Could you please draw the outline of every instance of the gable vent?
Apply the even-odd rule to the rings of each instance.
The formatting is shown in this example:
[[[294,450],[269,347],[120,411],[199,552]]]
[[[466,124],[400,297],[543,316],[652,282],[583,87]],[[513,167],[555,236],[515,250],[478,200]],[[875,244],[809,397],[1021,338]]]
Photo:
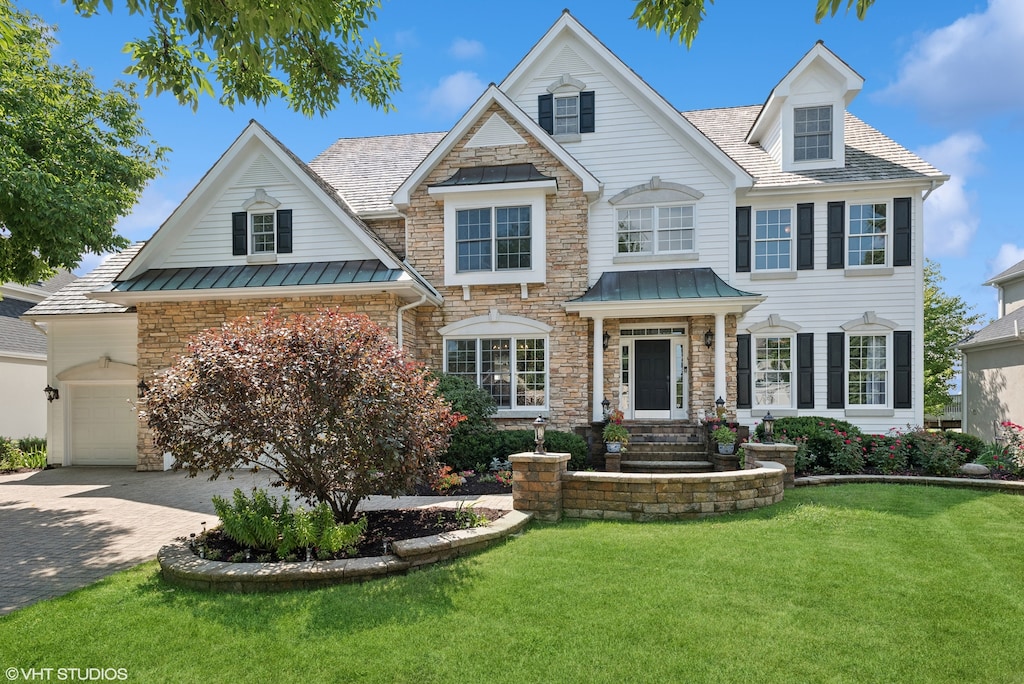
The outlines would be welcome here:
[[[560,77],[564,74],[570,74],[577,77],[583,73],[591,73],[594,71],[587,62],[580,57],[570,46],[564,46],[558,54],[548,64],[543,72],[542,77],[554,79]]]
[[[251,185],[255,186],[270,185],[286,182],[286,178],[280,171],[265,155],[260,154],[253,162],[241,177],[238,184],[244,186]]]
[[[466,148],[492,147],[506,145],[523,145],[525,141],[502,117],[495,113],[488,119],[466,144]]]

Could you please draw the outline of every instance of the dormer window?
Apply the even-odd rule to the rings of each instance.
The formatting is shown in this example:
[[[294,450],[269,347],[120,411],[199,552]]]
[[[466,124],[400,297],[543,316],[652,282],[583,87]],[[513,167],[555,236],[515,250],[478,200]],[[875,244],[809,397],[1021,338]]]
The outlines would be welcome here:
[[[833,107],[827,106],[794,108],[794,161],[803,161],[826,160],[832,158],[832,129]]]
[[[568,74],[563,74],[560,78],[549,85],[546,93],[538,96],[538,122],[543,129],[561,142],[578,142],[580,134],[595,132],[595,92],[584,90],[587,85]]]

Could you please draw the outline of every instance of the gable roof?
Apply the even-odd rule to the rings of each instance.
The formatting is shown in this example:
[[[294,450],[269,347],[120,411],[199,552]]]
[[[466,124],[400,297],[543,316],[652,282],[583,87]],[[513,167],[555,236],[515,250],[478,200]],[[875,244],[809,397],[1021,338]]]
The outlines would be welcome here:
[[[1009,281],[1015,280],[1024,276],[1024,260],[1023,260],[1006,269],[984,283],[986,285],[990,285],[997,286]]]
[[[694,142],[699,149],[732,176],[737,187],[748,186],[752,180],[744,170],[688,121],[679,115],[678,111],[657,91],[627,65],[599,39],[570,14],[569,9],[564,9],[560,17],[502,81],[499,87],[504,92],[514,92],[519,82],[528,77],[533,66],[549,48],[570,34],[592,51],[607,69],[605,73],[609,75],[614,74],[620,81],[633,89],[650,111],[655,112],[672,125],[686,138]]]
[[[41,317],[56,315],[85,314],[114,314],[133,313],[135,308],[89,298],[88,294],[108,285],[136,255],[145,244],[141,242],[133,245],[121,252],[110,255],[97,267],[86,275],[68,284],[46,299],[25,312],[24,317],[31,320]]]
[[[0,299],[0,356],[13,355],[20,357],[26,356],[45,360],[47,348],[46,336],[28,321],[19,319],[23,314],[33,306],[32,302],[10,298]]]
[[[391,268],[402,268],[402,260],[350,210],[335,189],[255,120],[251,120],[247,126],[149,240],[144,247],[117,277],[118,281],[131,279],[150,269],[160,267],[158,256],[175,246],[192,226],[183,217],[211,191],[219,178],[231,173],[234,161],[251,145],[259,145],[292,171],[308,191],[321,197],[337,219],[351,229],[354,236],[378,259]]]
[[[944,181],[949,178],[930,164],[850,113],[845,113],[845,132],[846,155],[844,167],[787,172],[782,170],[781,164],[759,145],[746,142],[746,133],[763,108],[759,105],[688,111],[681,114],[712,140],[751,175],[755,179],[752,189],[779,188],[801,185],[820,185],[832,183],[876,182],[900,180]]]
[[[587,169],[496,86],[492,83],[456,124],[430,152],[397,189],[391,199],[397,207],[402,208],[408,205],[411,193],[427,176],[434,167],[443,159],[468,132],[492,104],[496,104],[507,113],[564,166],[581,180],[584,193],[593,199],[600,194],[603,185]]]

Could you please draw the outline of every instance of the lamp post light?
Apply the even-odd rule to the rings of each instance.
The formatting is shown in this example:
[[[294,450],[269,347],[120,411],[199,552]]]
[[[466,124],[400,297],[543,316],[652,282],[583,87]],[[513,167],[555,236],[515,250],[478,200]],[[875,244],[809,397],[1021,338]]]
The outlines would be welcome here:
[[[48,403],[60,399],[59,390],[55,388],[48,384],[44,389]]]
[[[724,418],[726,412],[725,405],[725,400],[721,396],[715,401],[716,409],[716,414],[718,419],[721,420]]]
[[[774,444],[774,425],[775,419],[769,411],[763,418],[763,429],[762,442],[765,444]]]
[[[535,434],[535,454],[546,454],[544,443],[546,426],[546,422],[543,416],[539,416],[533,423]]]

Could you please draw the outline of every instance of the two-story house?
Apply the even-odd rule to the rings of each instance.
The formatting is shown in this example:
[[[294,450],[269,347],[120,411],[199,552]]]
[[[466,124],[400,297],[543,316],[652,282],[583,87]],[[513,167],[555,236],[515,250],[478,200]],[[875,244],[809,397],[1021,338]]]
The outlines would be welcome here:
[[[864,81],[821,43],[814,45],[757,106],[679,112],[566,11],[502,82],[489,86],[449,132],[339,139],[307,165],[253,121],[147,243],[115,256],[93,274],[28,313],[51,328],[50,380],[68,400],[50,406],[50,455],[58,463],[84,462],[82,454],[107,453],[145,469],[165,467],[128,411],[98,410],[134,402],[135,386],[171,364],[191,334],[231,318],[276,307],[285,313],[329,306],[369,314],[416,358],[437,369],[470,378],[495,396],[500,422],[521,427],[540,414],[556,429],[575,429],[601,419],[605,399],[633,420],[691,422],[712,411],[720,397],[730,415],[750,425],[769,411],[776,416],[814,414],[847,419],[873,431],[922,421],[922,202],[947,176],[846,111]]]
[[[976,332],[959,346],[962,353],[962,389],[963,423],[964,431],[991,441],[1000,436],[999,424],[1006,420],[1019,424],[1024,423],[1024,260],[993,277],[985,283],[996,288],[998,295],[997,319]]]

